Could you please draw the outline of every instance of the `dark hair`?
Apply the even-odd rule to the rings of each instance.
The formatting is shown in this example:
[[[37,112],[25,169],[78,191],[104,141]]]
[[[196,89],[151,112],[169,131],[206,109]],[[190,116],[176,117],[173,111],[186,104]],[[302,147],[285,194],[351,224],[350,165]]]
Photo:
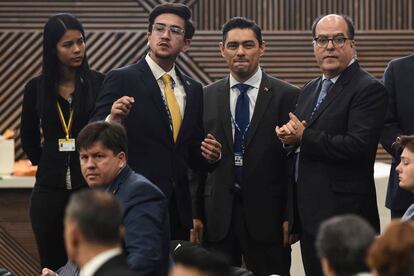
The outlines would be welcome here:
[[[115,155],[123,151],[127,156],[127,136],[125,128],[121,125],[117,123],[110,123],[103,121],[98,121],[89,124],[84,127],[79,133],[77,138],[78,148],[86,149],[96,143],[101,142],[103,146],[111,150]]]
[[[43,34],[43,52],[42,75],[39,89],[40,93],[38,94],[37,107],[39,115],[43,117],[43,112],[52,106],[56,105],[57,95],[57,87],[60,78],[59,61],[57,55],[57,44],[67,30],[78,30],[85,40],[85,33],[81,23],[72,15],[68,13],[61,13],[50,17],[44,27]],[[74,115],[77,116],[81,113],[89,113],[94,106],[95,98],[91,77],[91,73],[86,54],[86,51],[83,60],[76,73],[76,83],[75,90],[73,94]]]
[[[205,249],[198,246],[182,246],[174,251],[173,255],[173,259],[175,264],[179,264],[187,267],[197,269],[211,276],[226,276],[230,275],[230,267],[226,261],[218,255],[211,253]]]
[[[395,220],[390,224],[382,235],[377,239],[375,241],[371,247],[368,254],[368,263],[371,268],[377,271],[379,276],[410,276],[414,275],[414,221],[403,221]]]
[[[120,229],[122,222],[122,211],[119,203],[115,196],[110,193],[101,190],[89,189],[84,189],[72,195],[66,209],[65,218],[76,223],[80,231],[89,242],[100,244],[113,244],[117,243],[121,240]]]
[[[401,154],[404,148],[406,148],[410,150],[412,152],[414,152],[414,135],[403,135],[398,137],[397,138],[395,142],[394,142],[392,146],[396,151],[398,155],[402,155]]]
[[[322,223],[317,234],[316,245],[317,251],[320,258],[326,258],[330,265],[337,275],[345,276],[346,275],[352,275],[359,272],[369,271],[365,261],[368,250],[375,238],[376,233],[370,224],[360,217],[356,215],[344,215],[331,218]]]
[[[353,21],[352,20],[349,16],[342,14],[332,14],[342,17],[345,21],[347,25],[348,33],[348,35],[347,33],[349,39],[354,39],[355,34],[355,30]],[[316,28],[319,21],[327,15],[321,15],[314,20],[312,26],[312,37],[315,38],[316,36]]]
[[[222,42],[224,43],[226,39],[227,34],[230,30],[238,28],[241,29],[251,29],[255,34],[256,38],[258,41],[260,46],[261,46],[263,41],[262,38],[262,34],[261,29],[255,22],[248,19],[244,17],[233,17],[222,26]]]
[[[152,27],[157,16],[162,14],[169,13],[174,14],[184,19],[185,23],[185,30],[184,39],[190,39],[194,36],[195,29],[191,19],[192,14],[190,9],[186,5],[179,3],[165,3],[156,6],[151,12],[149,16],[148,32],[152,33]]]

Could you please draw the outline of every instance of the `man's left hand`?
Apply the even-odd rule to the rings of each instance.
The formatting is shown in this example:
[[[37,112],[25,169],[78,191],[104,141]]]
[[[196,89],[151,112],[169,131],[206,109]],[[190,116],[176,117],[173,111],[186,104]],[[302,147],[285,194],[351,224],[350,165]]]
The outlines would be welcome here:
[[[306,121],[300,121],[293,113],[289,113],[289,115],[290,121],[284,125],[275,129],[277,135],[282,142],[282,143],[291,145],[298,144],[299,144],[302,138],[304,130],[306,126]]]
[[[221,148],[222,148],[221,144],[217,141],[213,135],[209,133],[206,138],[205,138],[201,144],[201,149],[203,157],[207,160],[211,162],[215,162],[218,161],[221,155]]]
[[[199,219],[193,219],[193,227],[190,232],[190,242],[191,242],[198,245],[202,244],[203,240],[203,233],[204,229],[203,222]]]
[[[289,228],[288,221],[284,221],[282,225],[283,237],[283,244],[285,247],[289,246],[293,244],[299,240],[299,235],[297,234],[289,234]]]

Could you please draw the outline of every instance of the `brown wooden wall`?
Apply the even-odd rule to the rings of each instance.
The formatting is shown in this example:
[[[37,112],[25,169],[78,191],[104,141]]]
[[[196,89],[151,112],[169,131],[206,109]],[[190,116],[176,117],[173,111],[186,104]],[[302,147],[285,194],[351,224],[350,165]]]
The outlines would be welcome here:
[[[363,67],[380,79],[388,61],[399,56],[407,55],[413,52],[414,20],[414,0],[221,0],[183,0],[178,2],[185,3],[192,9],[197,30],[190,51],[179,58],[178,64],[188,74],[206,84],[224,76],[227,72],[225,64],[218,52],[218,43],[221,39],[220,32],[221,25],[232,16],[245,16],[257,21],[264,31],[264,38],[267,42],[267,50],[262,62],[264,69],[269,73],[300,86],[320,73],[312,55],[310,28],[313,19],[321,14],[336,12],[349,14],[354,19],[357,30],[358,55]],[[0,1],[0,134],[7,128],[19,129],[23,86],[28,80],[40,72],[41,64],[41,52],[42,28],[48,17],[59,12],[70,12],[76,15],[83,23],[87,32],[87,50],[91,65],[95,69],[105,72],[114,68],[135,62],[146,52],[146,33],[148,13],[155,5],[163,1],[152,0],[92,1]],[[16,142],[16,159],[23,157],[18,134]]]
[[[388,61],[394,58],[411,54],[414,48],[414,0],[233,0],[180,0],[192,9],[197,30],[190,50],[179,57],[178,64],[187,74],[206,84],[223,77],[228,73],[225,63],[218,52],[218,44],[221,38],[220,29],[225,21],[234,16],[245,16],[258,22],[264,30],[264,38],[267,42],[267,49],[261,63],[266,72],[297,85],[301,86],[308,80],[320,74],[313,57],[311,42],[310,27],[314,18],[321,14],[332,13],[346,13],[354,19],[357,31],[356,39],[359,59],[362,65],[376,77],[381,78]],[[146,53],[146,33],[148,12],[162,0],[76,1],[0,1],[0,134],[8,128],[19,130],[23,87],[28,80],[40,72],[42,48],[42,28],[48,17],[59,12],[70,12],[76,15],[83,23],[87,33],[87,52],[92,68],[103,72],[135,62]],[[2,249],[2,242],[11,242],[8,234],[19,243],[24,244],[27,250],[32,256],[36,255],[32,235],[20,230],[23,225],[28,229],[28,219],[26,214],[24,221],[15,221],[6,218],[1,224],[0,235],[0,255],[10,258],[1,252],[5,248],[13,248],[8,244]],[[16,147],[16,159],[24,157],[20,144],[19,134],[17,134]],[[378,158],[384,161],[389,157],[380,148]],[[32,258],[25,258],[28,262],[27,267],[33,269],[34,265]],[[16,243],[15,252],[21,251]],[[2,193],[0,203],[6,198]]]
[[[229,0],[225,1],[219,0],[199,0],[194,2],[193,9],[198,25],[198,29],[208,30],[215,29],[219,29],[228,18],[235,16],[244,16],[253,19],[265,30],[283,30],[298,31],[308,30],[314,19],[321,14],[334,13],[342,13],[351,16],[354,20],[356,29],[363,30],[406,29],[406,30],[413,29],[414,25],[414,6],[412,0],[303,0]]]

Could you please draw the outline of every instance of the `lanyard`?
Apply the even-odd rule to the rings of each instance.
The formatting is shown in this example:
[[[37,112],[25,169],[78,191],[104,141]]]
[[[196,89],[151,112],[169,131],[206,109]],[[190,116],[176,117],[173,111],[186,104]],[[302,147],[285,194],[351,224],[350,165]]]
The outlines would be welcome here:
[[[166,98],[165,91],[163,94],[161,91],[161,96],[167,113],[169,121],[171,131],[173,131],[173,127],[172,118],[168,105],[167,100],[166,102]],[[174,80],[171,76],[171,87],[174,92],[175,84]],[[164,88],[165,90],[165,87]]]
[[[172,130],[173,130],[172,118],[168,105],[164,96],[163,94],[162,96],[163,101],[168,117],[171,131]]]
[[[244,154],[245,145],[244,143],[247,131],[248,131],[250,125],[250,121],[247,125],[244,131],[242,132],[240,128],[233,117],[232,115],[231,118],[232,122],[235,127],[235,131],[238,131],[241,135],[241,142],[242,150],[242,154]]]
[[[61,124],[64,131],[66,135],[65,137],[67,141],[69,139],[70,135],[71,126],[72,126],[73,111],[71,108],[68,124],[66,124],[64,116],[61,108],[59,102],[57,102],[57,104],[58,112]]]

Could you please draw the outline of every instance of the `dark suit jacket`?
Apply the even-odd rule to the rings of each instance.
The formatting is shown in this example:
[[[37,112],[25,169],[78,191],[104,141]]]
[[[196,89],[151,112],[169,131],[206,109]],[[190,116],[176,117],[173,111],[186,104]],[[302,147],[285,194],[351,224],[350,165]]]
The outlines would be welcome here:
[[[255,240],[267,242],[282,242],[281,227],[285,212],[287,193],[287,183],[286,164],[282,146],[275,133],[275,127],[288,122],[288,113],[293,110],[294,105],[299,89],[287,83],[267,75],[264,72],[247,137],[243,164],[242,194],[245,218],[249,232]],[[231,190],[235,183],[234,158],[230,106],[230,94],[229,79],[225,78],[205,87],[204,98],[204,121],[206,132],[211,132],[222,145],[222,154],[220,163],[214,172],[208,174],[205,184],[201,186],[201,192],[204,205],[197,202],[199,212],[204,211],[206,231],[206,240],[211,241],[217,241],[223,239],[228,233],[231,221],[234,192]]]
[[[177,69],[177,75],[181,80],[186,92],[186,103],[184,116],[177,142],[174,143],[167,112],[159,87],[146,61],[142,59],[138,63],[123,68],[112,70],[105,78],[102,91],[97,103],[96,110],[92,120],[105,119],[110,112],[113,102],[123,96],[134,96],[135,102],[128,116],[123,123],[127,130],[129,155],[128,163],[133,170],[143,175],[160,188],[169,200],[173,191],[175,192],[178,211],[182,225],[188,229],[192,227],[191,197],[189,192],[187,170],[189,166],[199,168],[208,165],[202,157],[200,147],[204,136],[202,124],[202,88],[201,84],[184,75]]]
[[[70,167],[71,175],[72,188],[77,189],[88,186],[87,185],[81,173],[78,151],[68,152],[60,152],[58,146],[58,139],[66,137],[59,119],[56,102],[49,108],[45,108],[43,116],[39,116],[39,112],[36,107],[40,92],[39,87],[43,77],[39,76],[32,79],[25,86],[21,118],[21,127],[20,131],[23,150],[34,165],[38,165],[36,177],[36,187],[46,187],[51,188],[66,189],[66,177],[68,165]],[[87,124],[93,108],[84,114],[78,114],[74,111],[73,120],[73,124],[71,130],[71,137],[76,138],[81,129]],[[92,96],[96,98],[100,90],[105,75],[91,70],[91,79],[93,86]],[[70,105],[65,99],[58,95],[57,98],[62,109],[66,122],[68,122],[70,111]],[[83,92],[75,90],[73,96]],[[42,143],[42,137],[44,138]]]
[[[299,96],[295,113],[299,119],[307,121],[307,126],[303,134],[300,146],[300,152],[296,199],[302,230],[315,235],[320,223],[324,220],[335,215],[349,213],[359,214],[370,222],[375,229],[379,231],[379,217],[377,208],[373,170],[378,142],[385,116],[387,104],[387,97],[384,86],[360,67],[357,61],[342,72],[339,78],[311,119],[310,117],[320,90],[321,77],[307,83]]]
[[[128,263],[135,275],[167,275],[169,260],[169,240],[168,207],[164,194],[158,188],[141,175],[137,174],[127,166],[119,174],[113,183],[109,186],[108,191],[113,193],[118,199],[123,209],[123,224],[125,228],[124,245]]]
[[[414,134],[414,79],[413,75],[414,69],[414,55],[412,55],[391,61],[384,73],[383,81],[388,93],[389,99],[388,111],[385,124],[381,137],[381,142],[383,146],[393,158],[391,166],[386,202],[386,207],[403,212],[414,202],[414,194],[399,187],[398,175],[395,170],[400,160],[392,146],[398,136],[403,135],[409,135]]]
[[[125,257],[124,255],[117,255],[106,262],[100,267],[98,269],[94,274],[94,276],[132,276],[134,275],[129,268],[126,262]]]

